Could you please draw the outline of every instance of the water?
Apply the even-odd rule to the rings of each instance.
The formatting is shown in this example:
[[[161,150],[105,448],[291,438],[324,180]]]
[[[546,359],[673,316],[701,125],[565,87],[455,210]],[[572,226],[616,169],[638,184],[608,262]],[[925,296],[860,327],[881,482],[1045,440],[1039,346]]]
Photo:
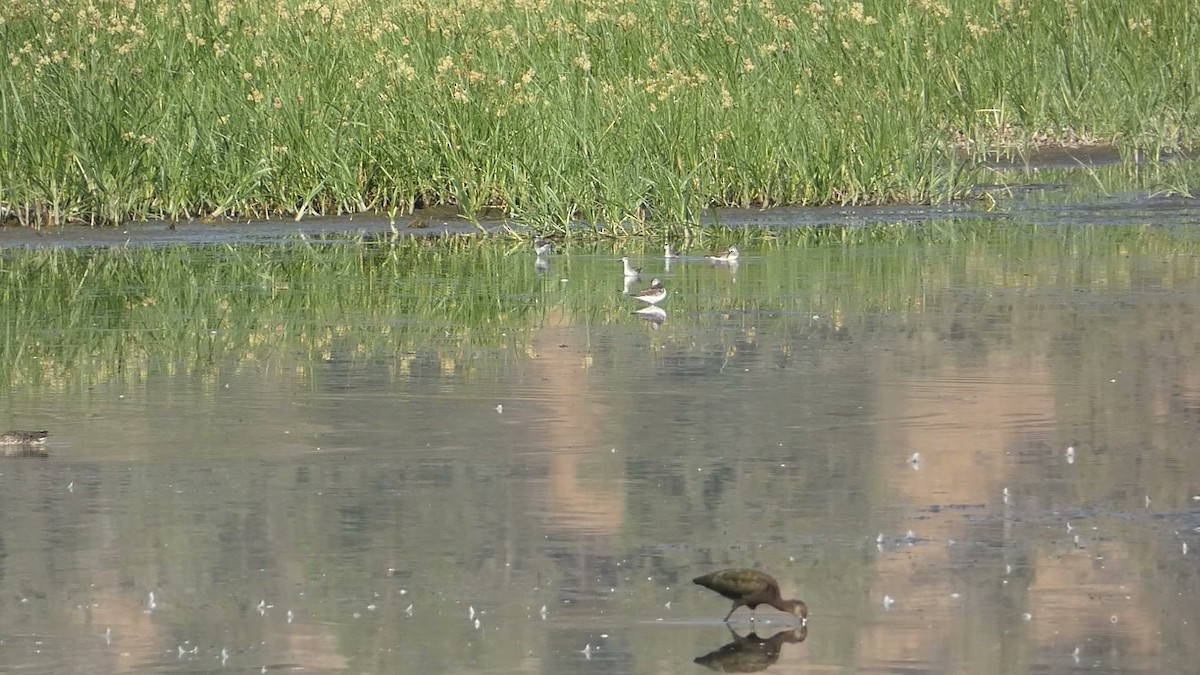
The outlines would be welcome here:
[[[234,319],[192,338],[163,338],[204,308],[206,299],[170,300],[152,279],[81,320],[61,319],[71,304],[45,306],[46,331],[5,337],[13,367],[0,397],[2,426],[50,429],[49,456],[0,462],[0,670],[7,672],[297,672],[696,673],[711,668],[942,673],[1189,672],[1198,660],[1200,527],[1200,372],[1193,318],[1200,312],[1200,250],[1186,230],[1064,236],[1061,229],[1020,228],[1005,236],[875,245],[746,248],[738,267],[634,256],[670,289],[662,324],[630,314],[639,304],[621,295],[618,254],[574,249],[539,272],[524,251],[501,256],[458,280],[439,276],[438,266],[413,270],[411,285],[364,287],[366,272],[288,284],[212,290],[222,299],[250,298]],[[806,634],[769,606],[758,608],[757,640],[737,642],[720,620],[730,603],[689,580],[727,565],[760,567],[811,608]],[[406,317],[397,309],[428,288],[447,289],[442,308]],[[439,319],[475,297],[482,308],[464,325]],[[503,297],[487,299],[495,274],[514,281]],[[749,611],[734,614],[736,636],[749,633]],[[380,292],[396,294],[395,305],[374,305]],[[196,249],[197,262],[220,250]]]

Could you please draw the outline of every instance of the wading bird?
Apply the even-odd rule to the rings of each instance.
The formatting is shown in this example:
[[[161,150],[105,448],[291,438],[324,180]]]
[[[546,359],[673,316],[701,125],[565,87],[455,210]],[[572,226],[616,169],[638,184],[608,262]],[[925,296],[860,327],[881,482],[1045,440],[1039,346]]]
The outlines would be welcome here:
[[[0,446],[27,445],[39,445],[44,444],[48,432],[44,430],[36,431],[28,431],[14,430],[0,433]]]
[[[667,295],[667,291],[660,280],[656,278],[652,282],[651,286],[644,290],[632,295],[635,298],[651,305],[655,305],[665,299]]]
[[[737,260],[739,256],[738,248],[732,246],[725,250],[712,253],[706,256],[706,259],[715,262],[733,262]]]
[[[723,620],[727,623],[735,610],[744,605],[750,608],[753,620],[755,608],[761,604],[768,604],[783,612],[790,613],[800,618],[802,625],[806,623],[807,609],[805,602],[797,600],[785,600],[781,598],[778,582],[771,576],[758,570],[733,568],[722,570],[695,578],[693,582],[712,590],[733,601],[733,607]]]
[[[635,279],[639,277],[641,272],[641,268],[635,268],[631,266],[628,257],[623,257],[621,260],[623,264],[624,276],[628,279]]]

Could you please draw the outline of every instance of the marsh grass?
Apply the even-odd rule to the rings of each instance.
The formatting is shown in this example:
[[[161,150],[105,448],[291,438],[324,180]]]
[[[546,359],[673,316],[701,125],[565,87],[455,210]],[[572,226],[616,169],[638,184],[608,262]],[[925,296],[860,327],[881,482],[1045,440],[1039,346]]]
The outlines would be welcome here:
[[[188,2],[102,0],[14,1],[0,15],[0,203],[24,223],[115,223],[128,218],[185,218],[211,214],[261,218],[300,213],[407,212],[424,205],[453,204],[469,219],[496,205],[523,222],[549,228],[579,219],[625,234],[643,232],[649,223],[694,222],[704,207],[939,200],[963,194],[977,175],[955,150],[1018,148],[1032,142],[1114,141],[1149,155],[1195,142],[1200,63],[1186,46],[1200,43],[1200,20],[1189,2],[1036,3],[981,0],[882,0],[878,2],[720,2],[500,0],[494,2],[347,0],[313,5],[295,0],[200,0]]]

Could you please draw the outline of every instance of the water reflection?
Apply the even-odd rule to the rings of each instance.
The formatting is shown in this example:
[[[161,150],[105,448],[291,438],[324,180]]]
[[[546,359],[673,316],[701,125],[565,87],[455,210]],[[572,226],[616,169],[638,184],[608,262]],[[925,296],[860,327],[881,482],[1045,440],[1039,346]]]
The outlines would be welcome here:
[[[49,452],[39,446],[0,446],[0,457],[11,458],[27,458],[31,457],[44,458],[49,456]]]
[[[787,597],[803,596],[815,609],[821,636],[801,649],[772,649],[783,669],[989,673],[1093,669],[1185,673],[1197,659],[1200,523],[1193,498],[1200,473],[1193,437],[1200,422],[1200,352],[1191,318],[1200,313],[1200,260],[1186,242],[1158,228],[1106,244],[1101,232],[1074,239],[1037,232],[938,244],[750,250],[736,286],[725,268],[691,259],[667,275],[671,320],[656,306],[632,319],[633,301],[616,295],[612,252],[556,257],[553,284],[530,270],[527,248],[509,258],[351,249],[155,251],[153,260],[123,250],[88,262],[16,252],[0,261],[17,292],[0,295],[0,422],[53,428],[51,457],[0,465],[0,636],[0,662],[31,672],[181,671],[299,663],[311,671],[685,673],[710,646],[696,627],[711,619],[713,596],[689,582],[698,573],[730,565],[770,568]],[[255,264],[230,267],[227,257],[242,255]]]
[[[662,308],[655,305],[651,305],[634,311],[631,313],[650,323],[652,328],[656,330],[660,328],[667,318],[667,312]]]
[[[730,627],[733,640],[720,648],[695,658],[694,662],[715,671],[740,673],[759,672],[767,669],[778,661],[783,644],[794,644],[802,642],[807,638],[808,631],[807,627],[783,630],[774,634],[767,638],[761,638],[754,631],[745,636],[740,636]]]

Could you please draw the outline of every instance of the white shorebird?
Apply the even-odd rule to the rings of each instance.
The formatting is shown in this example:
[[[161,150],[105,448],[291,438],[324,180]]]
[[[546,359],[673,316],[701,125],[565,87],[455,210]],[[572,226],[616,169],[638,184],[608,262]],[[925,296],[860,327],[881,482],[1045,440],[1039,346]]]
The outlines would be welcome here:
[[[718,262],[733,262],[738,260],[739,254],[738,249],[732,246],[727,249],[719,252],[715,252],[705,256],[707,260]]]
[[[620,258],[623,264],[625,278],[631,278],[635,279],[640,276],[641,268],[635,268],[631,266],[628,257]]]
[[[664,253],[664,258],[669,259],[676,259],[680,257],[678,253],[673,251],[670,244],[666,242]]]
[[[660,280],[656,278],[652,282],[649,288],[632,295],[635,298],[651,305],[655,305],[665,299],[667,295],[667,291]]]
[[[535,254],[539,257],[543,257],[551,253],[554,245],[549,240],[541,239],[534,239],[534,248]]]

